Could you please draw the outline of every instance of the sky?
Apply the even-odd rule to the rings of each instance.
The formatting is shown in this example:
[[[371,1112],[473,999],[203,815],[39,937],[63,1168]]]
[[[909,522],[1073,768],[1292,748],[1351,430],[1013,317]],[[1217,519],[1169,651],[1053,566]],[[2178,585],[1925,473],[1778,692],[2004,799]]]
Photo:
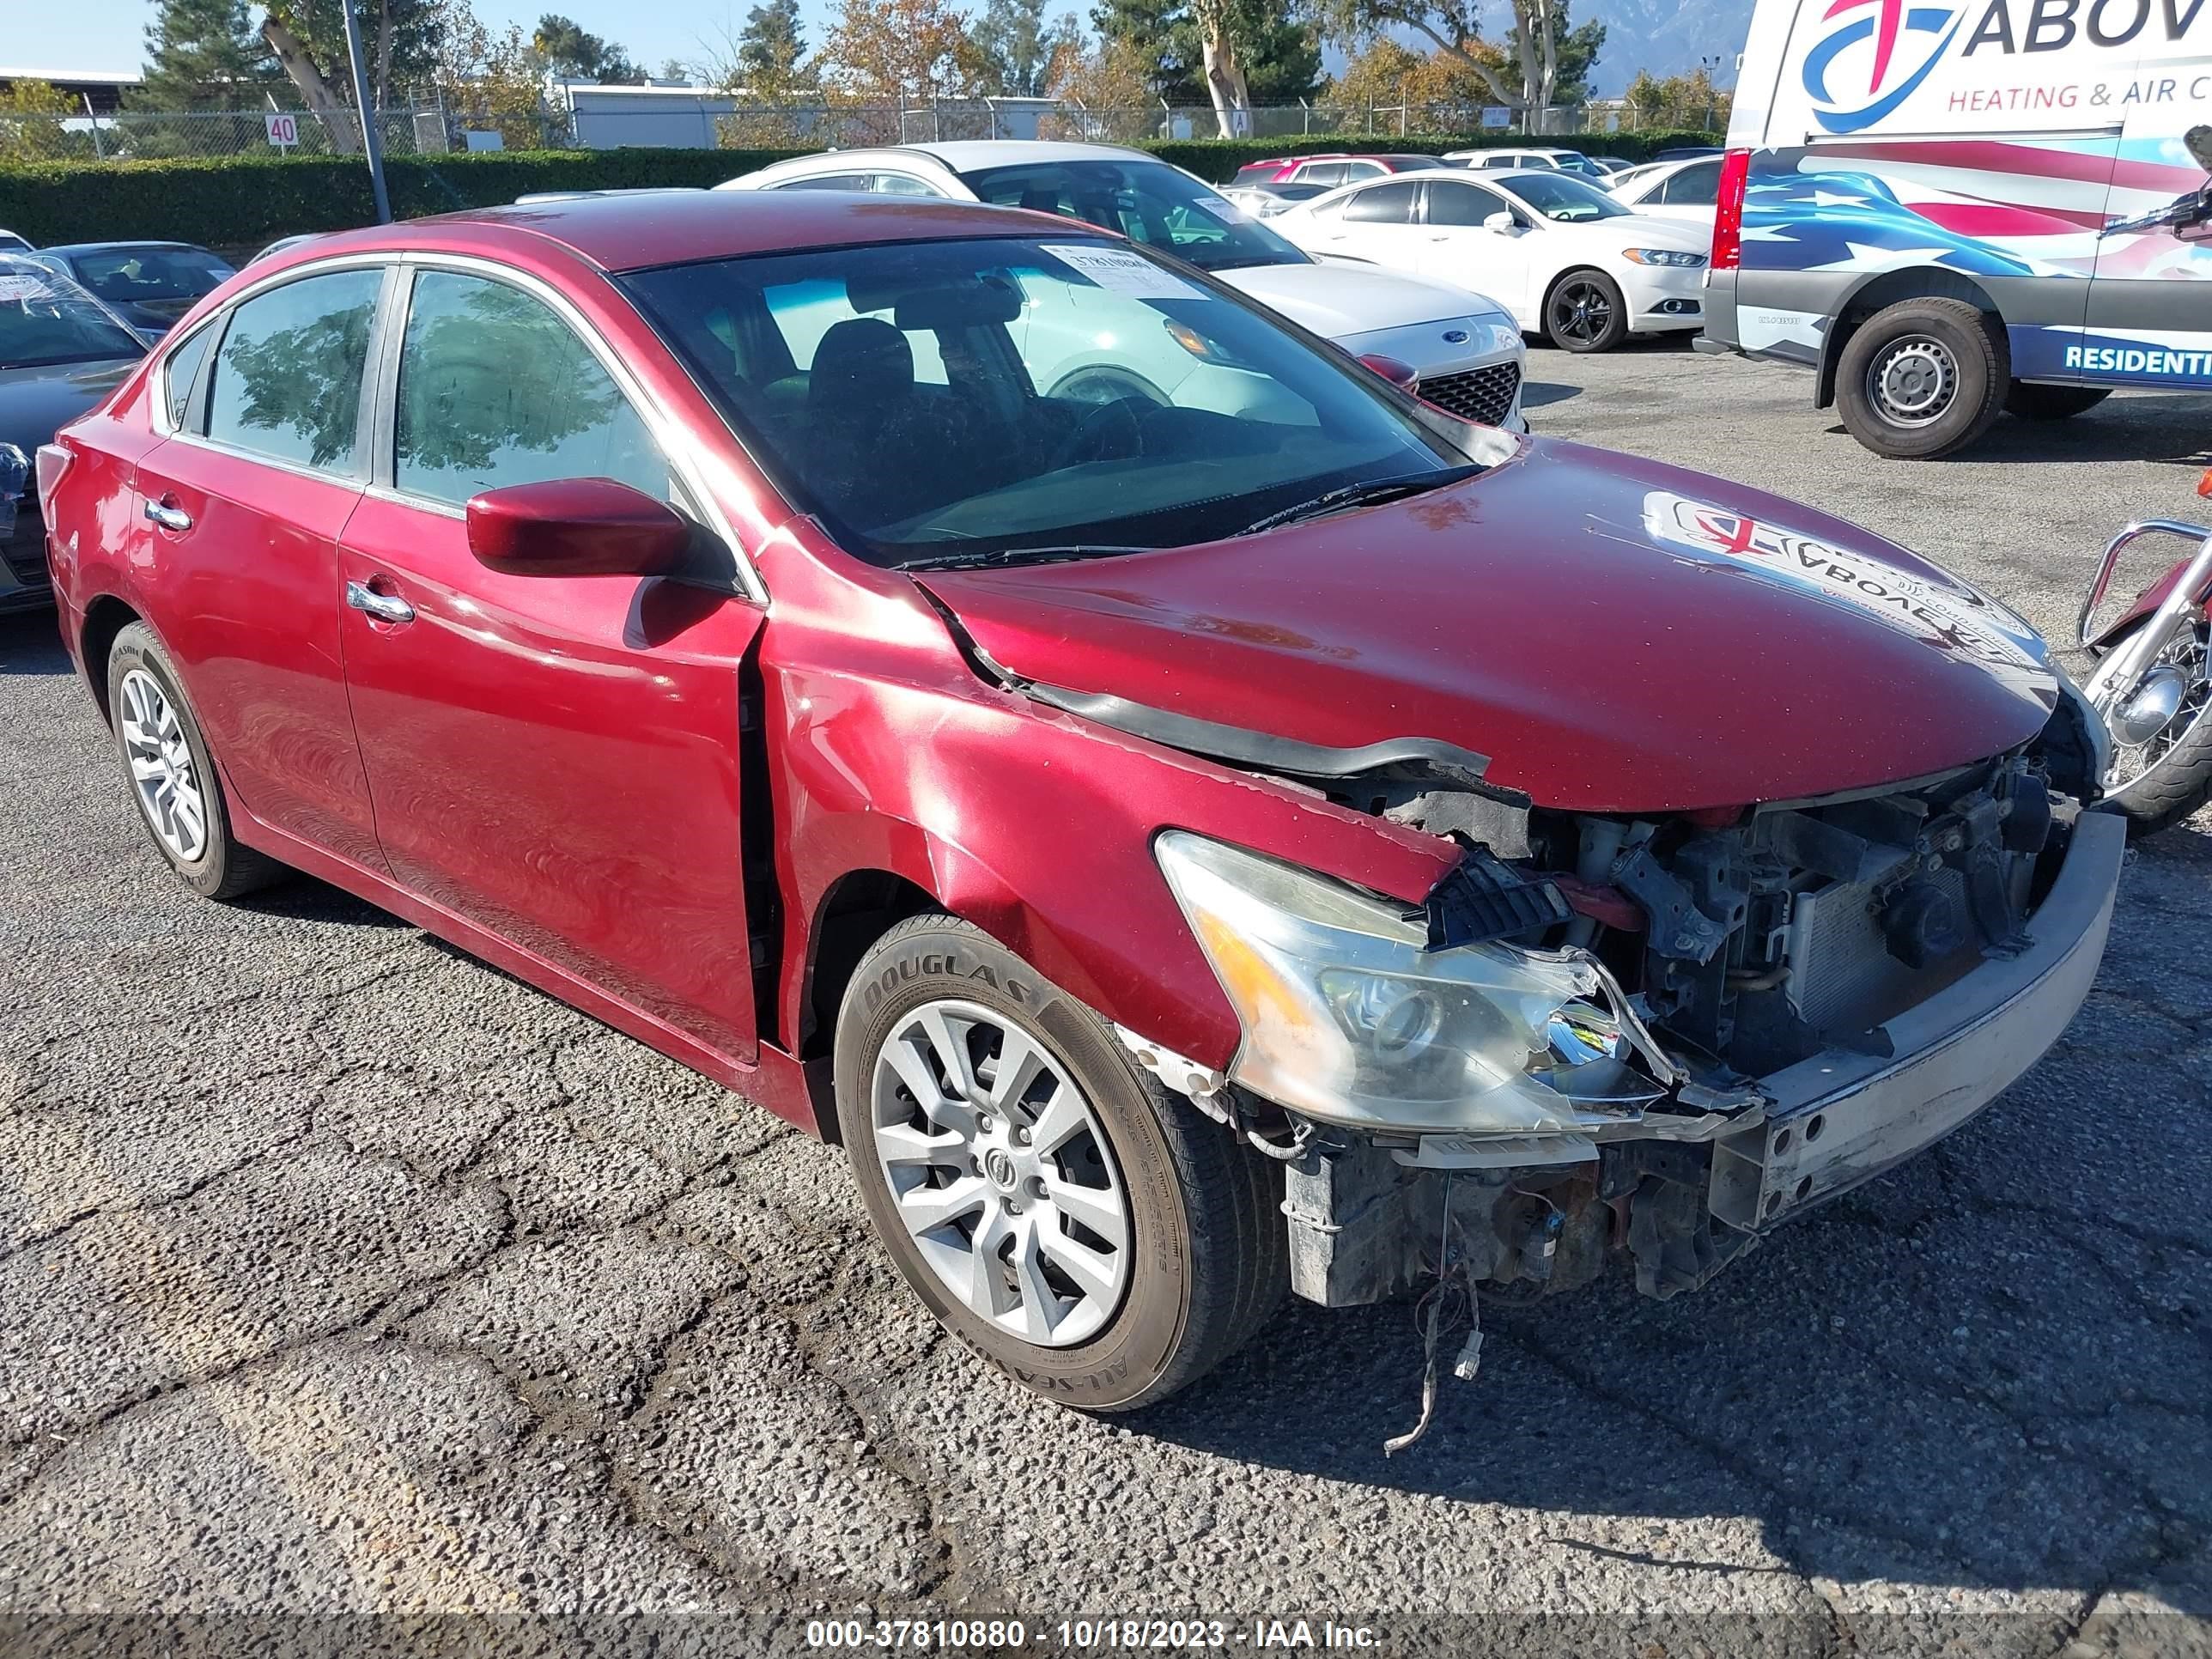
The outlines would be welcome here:
[[[654,70],[668,58],[696,61],[712,52],[720,56],[722,38],[737,32],[754,0],[659,0],[641,5],[635,0],[474,0],[477,15],[497,32],[514,21],[530,27],[544,11],[557,11],[572,17],[585,29],[619,42],[635,60]],[[66,5],[34,4],[33,0],[0,0],[0,11],[25,6],[37,20],[29,28],[8,28],[0,40],[0,64],[12,69],[134,71],[144,63],[143,30],[155,11],[150,0],[70,0]],[[819,42],[829,0],[800,0],[810,43]]]

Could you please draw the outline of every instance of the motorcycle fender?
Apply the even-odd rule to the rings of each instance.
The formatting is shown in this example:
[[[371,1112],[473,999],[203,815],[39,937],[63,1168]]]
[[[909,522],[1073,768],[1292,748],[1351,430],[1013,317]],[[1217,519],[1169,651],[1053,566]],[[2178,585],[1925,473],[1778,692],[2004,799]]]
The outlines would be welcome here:
[[[2091,649],[2100,653],[2112,648],[2130,629],[2152,615],[2170,594],[2184,575],[2195,556],[2193,552],[2176,562],[2159,580],[2139,593],[2130,605],[2088,643]],[[2212,580],[2208,580],[2203,590],[2194,596],[2197,605],[2204,606],[2212,593]]]

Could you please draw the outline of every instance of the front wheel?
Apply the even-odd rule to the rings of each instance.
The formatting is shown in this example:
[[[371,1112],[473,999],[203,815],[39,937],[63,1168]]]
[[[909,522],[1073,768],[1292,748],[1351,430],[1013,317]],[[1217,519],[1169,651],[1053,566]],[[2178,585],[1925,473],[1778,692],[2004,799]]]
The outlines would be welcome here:
[[[1949,298],[1900,301],[1869,318],[1844,343],[1838,365],[1836,395],[1846,428],[1864,447],[1887,459],[1936,459],[1974,441],[1995,422],[2010,386],[2008,344],[2001,326],[1973,305]]]
[[[2118,686],[2112,674],[2124,647],[2149,623],[2148,618],[2116,641],[2083,689],[2106,720],[2113,738],[2113,762],[2104,782],[2107,806],[2127,817],[2133,838],[2158,832],[2189,816],[2212,797],[2212,680],[2208,680],[2207,625],[2201,621],[2184,627],[2130,687]]]
[[[841,1008],[834,1062],[839,1126],[872,1222],[902,1276],[939,1320],[994,1364],[1036,1393],[1085,1410],[1133,1410],[1191,1382],[1244,1343],[1273,1310],[1288,1281],[1279,1171],[1141,1071],[1102,1019],[976,928],[948,916],[922,916],[895,927],[859,965]]]
[[[1545,316],[1547,334],[1556,346],[1575,353],[1593,353],[1613,349],[1628,333],[1627,309],[1618,285],[1599,270],[1583,270],[1570,272],[1559,282],[1546,301]]]

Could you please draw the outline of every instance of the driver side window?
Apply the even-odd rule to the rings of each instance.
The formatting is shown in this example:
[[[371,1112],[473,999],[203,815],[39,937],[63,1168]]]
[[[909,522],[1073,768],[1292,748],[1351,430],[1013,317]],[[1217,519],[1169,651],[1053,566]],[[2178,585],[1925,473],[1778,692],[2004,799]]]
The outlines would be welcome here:
[[[1431,225],[1479,227],[1492,215],[1511,210],[1503,198],[1474,185],[1431,181],[1428,186],[1428,222]]]
[[[670,498],[670,471],[644,422],[599,362],[566,324],[536,298],[503,283],[451,271],[425,270],[416,276],[400,356],[393,452],[393,483],[402,491],[459,507],[482,490],[516,484],[592,476],[612,478],[660,500]]]

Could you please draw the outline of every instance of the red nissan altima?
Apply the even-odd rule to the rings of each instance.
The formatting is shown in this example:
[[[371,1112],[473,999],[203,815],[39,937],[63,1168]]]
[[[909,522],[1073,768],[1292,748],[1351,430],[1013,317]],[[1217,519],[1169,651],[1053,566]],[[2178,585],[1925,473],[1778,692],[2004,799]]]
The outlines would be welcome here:
[[[187,884],[219,901],[297,869],[371,899],[842,1145],[884,1248],[937,1316],[1023,1383],[1078,1407],[1134,1407],[1194,1379],[1251,1334],[1285,1290],[1333,1306],[1375,1301],[1436,1273],[1518,1297],[1568,1291],[1616,1265],[1656,1297],[1694,1288],[1780,1224],[1955,1129],[2031,1064],[2083,1000],[2106,943],[2124,824],[2090,806],[2104,731],[2017,617],[1908,553],[1807,507],[1648,462],[1469,425],[1425,404],[1200,272],[1078,223],[983,207],[816,191],[586,199],[324,237],[249,269],[195,307],[154,358],[37,458],[61,622],[157,853]],[[1101,368],[1084,398],[1040,396],[1036,364],[1081,347]]]

